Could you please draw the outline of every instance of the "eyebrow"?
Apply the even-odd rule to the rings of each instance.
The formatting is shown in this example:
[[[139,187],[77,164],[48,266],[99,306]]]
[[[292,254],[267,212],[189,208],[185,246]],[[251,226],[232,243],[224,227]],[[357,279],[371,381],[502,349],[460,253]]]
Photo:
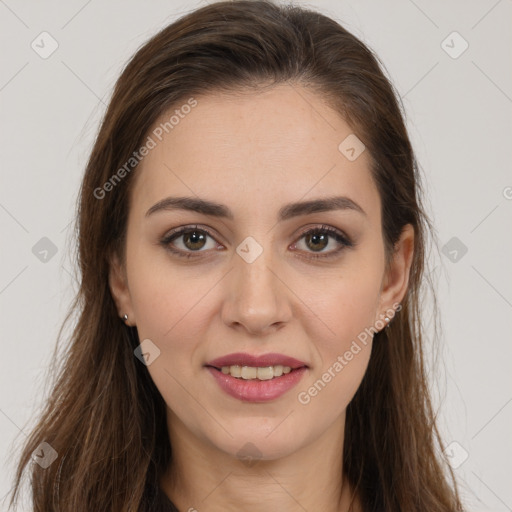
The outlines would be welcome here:
[[[358,212],[366,216],[364,210],[355,202],[347,197],[341,196],[335,196],[324,198],[286,204],[278,211],[278,221],[284,221],[298,216],[321,212],[340,210],[349,210]],[[150,208],[146,213],[146,217],[160,211],[181,210],[191,211],[206,215],[233,220],[234,216],[230,209],[225,205],[211,201],[194,197],[168,197],[158,202]]]

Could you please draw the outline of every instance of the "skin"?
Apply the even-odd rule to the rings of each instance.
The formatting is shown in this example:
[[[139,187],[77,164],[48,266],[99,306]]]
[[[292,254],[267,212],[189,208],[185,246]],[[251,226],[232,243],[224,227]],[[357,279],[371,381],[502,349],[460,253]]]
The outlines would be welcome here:
[[[371,176],[367,151],[351,162],[337,148],[352,131],[345,121],[317,95],[305,88],[284,84],[256,93],[197,96],[198,105],[144,158],[134,177],[127,230],[126,265],[113,256],[109,282],[120,316],[127,313],[129,325],[137,325],[140,341],[149,337],[161,353],[147,368],[168,407],[168,426],[174,461],[161,480],[161,487],[181,510],[216,511],[318,510],[348,512],[353,493],[342,473],[342,455],[346,408],[362,382],[371,352],[371,339],[335,377],[305,406],[296,396],[321,378],[364,329],[375,325],[385,312],[401,301],[406,291],[413,249],[413,228],[406,226],[388,267],[386,263],[378,191]],[[226,395],[203,365],[212,359],[234,352],[261,354],[275,352],[294,357],[310,366],[297,386],[272,402],[249,404]],[[146,217],[149,207],[169,196],[196,196],[224,204],[233,211],[234,221],[181,210],[160,211]],[[364,209],[319,212],[277,222],[278,208],[288,203],[332,196],[346,196]],[[159,241],[175,227],[208,227],[215,237],[194,246],[182,236],[172,242],[175,248],[196,255],[190,259],[174,256]],[[331,236],[326,247],[300,235],[308,229],[324,225],[343,231],[355,243],[331,258],[307,259],[312,255],[333,253],[340,245]],[[250,264],[236,253],[237,246],[250,235],[264,248],[262,254]],[[259,451],[253,464],[240,460],[240,452],[249,441]],[[168,112],[154,126],[170,118]],[[357,498],[353,510],[361,510]]]

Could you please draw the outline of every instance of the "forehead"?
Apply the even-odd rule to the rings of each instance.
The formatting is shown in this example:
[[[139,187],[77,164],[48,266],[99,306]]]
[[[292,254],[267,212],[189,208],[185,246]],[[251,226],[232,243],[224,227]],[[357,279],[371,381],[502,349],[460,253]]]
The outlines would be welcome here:
[[[338,193],[348,195],[371,208],[378,196],[370,171],[370,157],[365,150],[355,160],[347,158],[345,141],[355,137],[351,128],[338,113],[331,109],[318,94],[302,87],[285,84],[260,92],[248,91],[197,96],[174,106],[155,122],[148,135],[156,143],[137,167],[132,194],[133,207],[149,207],[166,195],[195,195],[229,202],[234,209],[252,205],[266,208],[278,201],[283,203]]]

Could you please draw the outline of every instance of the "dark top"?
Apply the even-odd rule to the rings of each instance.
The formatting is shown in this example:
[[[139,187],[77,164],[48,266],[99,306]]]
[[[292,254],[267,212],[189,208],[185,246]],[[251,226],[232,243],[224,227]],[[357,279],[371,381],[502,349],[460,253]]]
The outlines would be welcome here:
[[[154,508],[155,512],[180,512],[177,508],[160,487],[158,487],[157,491],[156,504],[156,508]]]
[[[160,487],[156,481],[151,484],[147,483],[142,502],[139,508],[139,512],[180,512],[179,510],[172,502]]]

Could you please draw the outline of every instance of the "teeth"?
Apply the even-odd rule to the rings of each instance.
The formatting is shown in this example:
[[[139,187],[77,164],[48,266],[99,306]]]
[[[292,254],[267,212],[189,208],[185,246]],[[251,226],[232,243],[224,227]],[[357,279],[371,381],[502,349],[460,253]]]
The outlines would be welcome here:
[[[257,378],[259,369],[254,367],[250,367],[244,366],[241,369],[241,375],[242,379],[247,379],[245,380],[253,379]]]
[[[281,365],[277,365],[273,367],[273,376],[276,377],[283,375],[283,366]]]
[[[245,380],[252,380],[256,379],[263,380],[269,380],[275,377],[279,377],[285,374],[290,373],[291,367],[280,365],[264,367],[254,367],[234,365],[230,366],[225,366],[221,368],[221,372],[226,375],[229,374],[233,377],[237,378],[241,378]]]
[[[229,368],[229,373],[234,377],[241,378],[241,367],[237,365],[235,365],[230,367]]]

